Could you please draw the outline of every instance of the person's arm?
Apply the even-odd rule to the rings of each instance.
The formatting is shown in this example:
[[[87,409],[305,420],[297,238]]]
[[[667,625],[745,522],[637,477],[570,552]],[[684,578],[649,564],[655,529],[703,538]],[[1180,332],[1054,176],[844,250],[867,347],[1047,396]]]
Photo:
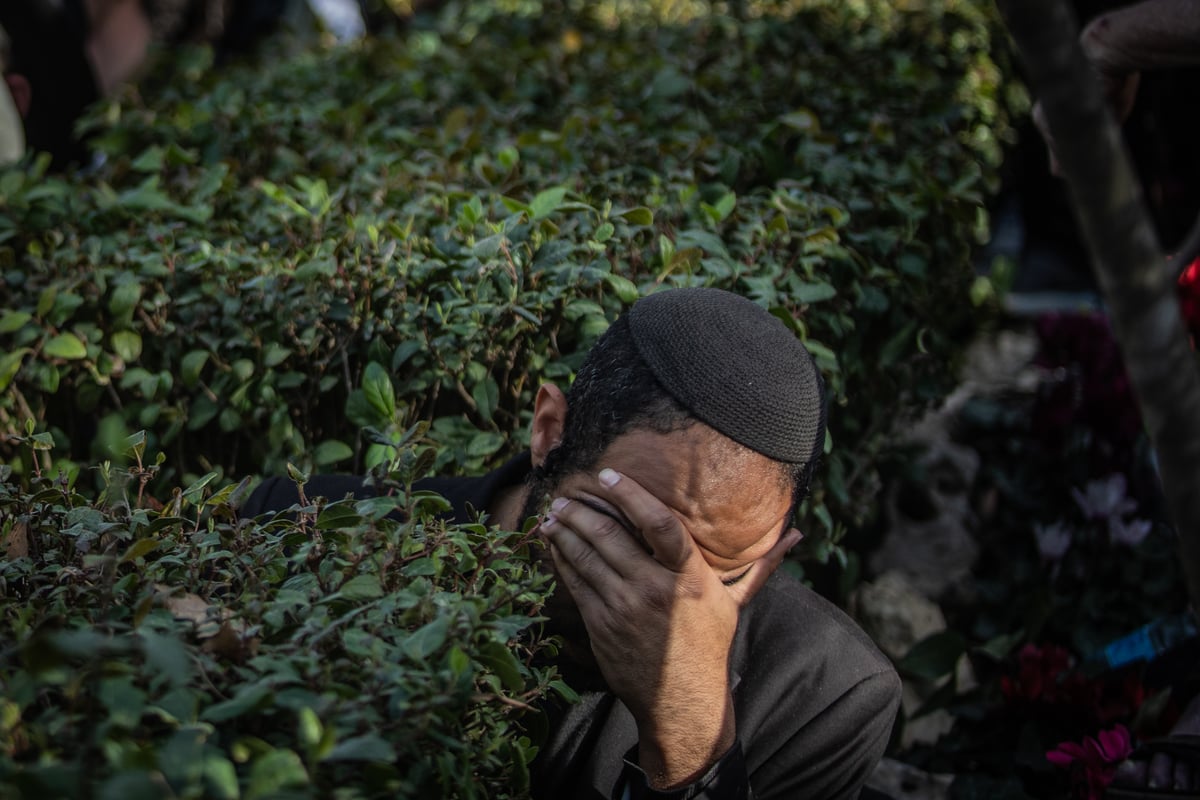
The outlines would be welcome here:
[[[799,537],[799,531],[789,530],[732,585],[726,586],[711,569],[690,534],[670,510],[631,479],[606,469],[601,474],[595,492],[620,510],[645,540],[645,547],[619,522],[577,501],[557,500],[540,528],[547,537],[559,578],[576,602],[588,631],[592,648],[607,683],[631,712],[638,729],[637,763],[650,790],[682,790],[703,779],[737,742],[728,671],[729,655],[741,606],[758,591]]]

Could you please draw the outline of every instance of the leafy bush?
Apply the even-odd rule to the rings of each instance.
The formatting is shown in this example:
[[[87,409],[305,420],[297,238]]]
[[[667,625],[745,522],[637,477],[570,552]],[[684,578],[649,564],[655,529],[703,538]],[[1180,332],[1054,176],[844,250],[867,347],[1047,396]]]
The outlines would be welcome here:
[[[97,110],[93,123],[105,163],[79,176],[49,176],[30,163],[0,175],[0,433],[0,456],[26,481],[33,465],[15,440],[29,417],[78,463],[119,457],[120,443],[139,428],[168,456],[152,493],[213,470],[224,476],[281,472],[288,461],[314,469],[361,470],[383,456],[358,431],[386,421],[360,388],[370,363],[392,376],[403,421],[431,420],[439,470],[478,471],[523,446],[533,391],[543,379],[566,383],[590,342],[638,295],[665,285],[716,285],[746,294],[787,321],[815,354],[833,392],[832,451],[810,509],[827,533],[866,514],[876,485],[874,460],[893,425],[943,394],[977,310],[971,302],[969,250],[982,231],[984,194],[994,180],[1007,118],[987,2],[952,0],[899,9],[887,2],[739,3],[740,21],[695,4],[588,4],[584,11],[548,3],[448,4],[438,18],[414,22],[402,35],[324,51],[280,51],[257,63],[212,70],[204,51],[181,55],[154,80]]]
[[[327,51],[277,49],[259,62],[213,69],[206,51],[180,53],[137,90],[97,108],[90,123],[105,162],[77,175],[53,176],[33,160],[0,173],[0,539],[9,550],[0,579],[0,792],[110,796],[520,796],[539,718],[513,715],[551,690],[570,695],[540,659],[553,651],[529,625],[547,587],[528,570],[523,538],[430,521],[438,503],[405,490],[413,474],[483,470],[524,445],[533,394],[540,381],[568,383],[585,350],[625,306],[659,286],[714,285],[743,293],[778,314],[812,350],[832,389],[831,452],[806,513],[818,522],[816,554],[871,509],[878,456],[891,429],[947,390],[966,334],[978,319],[968,252],[984,229],[983,198],[994,180],[1009,107],[993,50],[990,4],[979,0],[897,5],[869,0],[733,3],[728,17],[706,2],[454,3],[394,36]],[[338,502],[303,512],[299,520],[234,521],[235,480],[250,474],[398,467],[391,481],[412,523],[388,520],[389,502]],[[428,420],[431,447],[417,460],[409,440],[413,423]]]
[[[127,485],[116,470],[102,470],[103,493],[91,502],[72,490],[66,479],[34,478],[28,491],[16,485],[10,468],[0,467],[0,716],[0,797],[217,798],[509,797],[524,794],[539,716],[520,714],[552,688],[570,698],[544,657],[552,654],[534,624],[548,577],[534,572],[524,535],[487,533],[481,524],[450,526],[432,519],[446,501],[414,491],[403,468],[379,477],[392,497],[307,507],[297,518],[238,521],[231,505],[245,487],[230,485],[214,493],[207,479],[188,487],[158,512],[142,506],[140,477],[155,467],[143,464],[144,435],[129,442],[135,468]],[[393,466],[420,464],[419,450],[408,443]],[[406,522],[385,516],[399,508]]]

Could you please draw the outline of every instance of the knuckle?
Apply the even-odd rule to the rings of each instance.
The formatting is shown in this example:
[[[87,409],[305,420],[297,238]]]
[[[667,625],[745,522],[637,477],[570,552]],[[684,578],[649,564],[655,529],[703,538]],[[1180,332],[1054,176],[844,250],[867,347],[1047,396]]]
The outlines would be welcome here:
[[[609,538],[621,538],[629,535],[629,532],[618,521],[605,517],[603,522],[600,523],[597,528],[597,534],[602,537]]]
[[[678,524],[677,520],[670,512],[664,511],[660,511],[652,514],[647,521],[647,529],[653,534],[660,535],[666,535],[673,532]]]
[[[669,611],[675,603],[677,596],[674,588],[658,586],[651,584],[640,587],[637,599],[643,608],[647,608],[657,613],[664,613]]]

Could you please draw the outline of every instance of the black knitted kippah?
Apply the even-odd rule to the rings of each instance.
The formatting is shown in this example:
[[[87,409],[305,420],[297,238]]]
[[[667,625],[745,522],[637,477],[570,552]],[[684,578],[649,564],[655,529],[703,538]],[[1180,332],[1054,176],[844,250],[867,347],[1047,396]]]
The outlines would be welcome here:
[[[697,418],[724,435],[778,462],[807,463],[823,448],[824,408],[822,379],[807,349],[781,321],[748,299],[719,289],[692,288],[663,291],[640,299],[627,314],[635,347],[664,389]]]

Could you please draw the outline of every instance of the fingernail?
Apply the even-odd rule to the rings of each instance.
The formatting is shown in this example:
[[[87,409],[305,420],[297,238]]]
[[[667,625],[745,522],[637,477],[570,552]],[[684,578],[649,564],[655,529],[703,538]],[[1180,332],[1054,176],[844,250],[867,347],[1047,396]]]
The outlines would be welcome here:
[[[554,499],[549,507],[554,511],[561,511],[568,503],[568,499],[560,497]]]
[[[790,536],[790,540],[788,546],[788,550],[800,543],[804,538],[804,534],[798,531],[796,531]]]
[[[552,513],[548,513],[541,522],[541,527],[543,530],[554,527],[558,521],[556,516]]]
[[[598,478],[601,483],[608,487],[614,486],[619,482],[621,478],[620,474],[611,469],[605,468],[599,473]]]

